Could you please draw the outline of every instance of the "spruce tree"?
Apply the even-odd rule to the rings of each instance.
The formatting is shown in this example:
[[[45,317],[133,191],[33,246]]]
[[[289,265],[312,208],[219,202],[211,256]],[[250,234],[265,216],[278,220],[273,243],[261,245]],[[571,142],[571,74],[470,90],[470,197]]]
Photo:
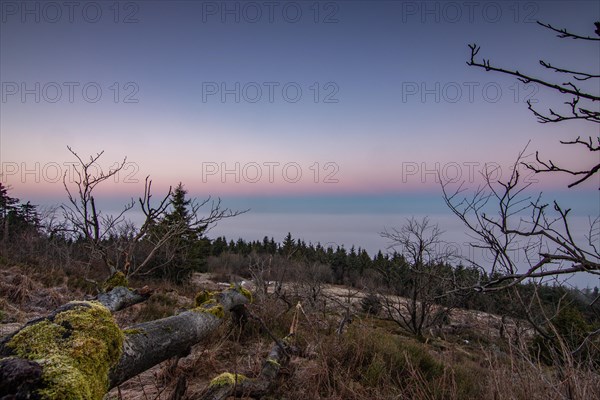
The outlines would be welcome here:
[[[25,232],[32,232],[37,233],[40,225],[40,218],[37,210],[37,206],[33,205],[29,202],[23,204],[19,204],[19,199],[11,197],[8,193],[10,188],[0,183],[0,240],[5,243],[11,240],[15,240],[15,236]]]
[[[154,237],[161,237],[168,233],[172,235],[168,244],[161,249],[161,255],[156,257],[153,267],[161,266],[156,269],[157,274],[178,283],[185,281],[194,271],[203,271],[206,264],[206,258],[210,250],[210,242],[204,236],[206,225],[198,225],[194,222],[196,217],[192,199],[187,199],[187,192],[181,182],[174,189],[170,199],[170,210],[154,229]]]

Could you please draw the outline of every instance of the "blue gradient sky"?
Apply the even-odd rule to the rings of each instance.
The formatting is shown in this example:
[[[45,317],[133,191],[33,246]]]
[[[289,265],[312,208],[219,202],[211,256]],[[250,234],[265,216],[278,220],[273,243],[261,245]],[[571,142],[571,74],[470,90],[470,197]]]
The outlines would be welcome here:
[[[433,171],[437,164],[447,177],[477,185],[479,178],[468,175],[489,162],[500,166],[505,177],[518,153],[529,143],[529,151],[539,150],[548,158],[565,160],[575,168],[594,162],[559,144],[557,140],[597,134],[597,127],[576,124],[540,125],[526,108],[525,99],[536,98],[541,109],[563,102],[542,88],[527,87],[511,78],[467,66],[468,42],[482,45],[480,55],[496,64],[550,77],[538,64],[540,57],[557,65],[596,71],[600,68],[600,48],[584,42],[561,39],[533,22],[537,19],[587,35],[593,34],[593,22],[600,19],[600,3],[593,1],[475,1],[471,10],[462,2],[417,2],[401,1],[275,2],[272,22],[266,3],[169,1],[120,2],[116,17],[113,1],[98,1],[83,12],[84,2],[74,11],[72,23],[64,6],[60,20],[54,24],[55,9],[44,9],[44,2],[3,2],[0,30],[0,73],[3,86],[0,125],[0,154],[4,182],[11,185],[16,196],[45,204],[64,199],[62,183],[54,179],[71,159],[67,144],[84,156],[103,150],[105,168],[127,156],[128,169],[102,191],[107,206],[140,193],[144,177],[150,174],[159,190],[182,181],[193,196],[222,196],[226,205],[268,215],[331,214],[447,215]],[[536,177],[535,190],[555,193],[567,202],[580,205],[577,212],[582,216],[599,214],[597,181],[566,192],[567,179]],[[307,241],[325,240],[317,234],[321,226],[339,225],[339,218],[317,217],[313,231],[289,218],[286,228],[266,223],[251,238],[301,231]],[[211,95],[205,90],[222,84],[231,89],[238,83],[249,90],[236,103],[234,95]],[[85,100],[81,88],[89,82],[103,90],[96,103]],[[281,88],[291,86],[303,90],[298,102],[286,101]],[[361,245],[359,238],[344,235],[344,227],[329,241]],[[33,89],[40,82],[40,102],[31,94],[21,99],[20,84]],[[230,236],[244,229],[232,219],[222,229]],[[52,81],[63,87],[62,96],[56,103],[49,102],[54,96]],[[222,167],[233,169],[240,163],[239,183],[233,173],[221,176]],[[371,243],[377,233],[372,227],[364,231],[363,241]],[[65,82],[76,82],[73,101],[69,101]],[[40,8],[39,23],[33,14],[23,14],[23,7]],[[253,103],[253,83],[263,88],[262,97]],[[277,84],[270,102],[265,82]],[[263,16],[258,23],[251,22],[258,4]],[[234,14],[221,14],[226,9],[240,8],[239,23]],[[303,12],[296,23],[290,22],[298,8]],[[103,14],[92,24],[97,5]],[[354,231],[361,232],[361,221],[356,219]],[[131,91],[135,103],[123,102]],[[435,92],[422,96],[421,87]],[[16,82],[20,92],[10,93]],[[115,81],[120,90],[115,101]],[[268,164],[274,167],[270,180]]]

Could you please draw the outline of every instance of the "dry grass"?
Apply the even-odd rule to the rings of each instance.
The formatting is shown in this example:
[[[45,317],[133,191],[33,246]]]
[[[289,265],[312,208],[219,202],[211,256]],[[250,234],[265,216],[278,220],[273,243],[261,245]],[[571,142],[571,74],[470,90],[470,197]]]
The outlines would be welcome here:
[[[272,398],[365,400],[378,399],[565,399],[569,390],[573,399],[600,399],[600,380],[597,372],[584,366],[574,366],[560,373],[556,369],[532,361],[524,345],[516,346],[508,328],[505,339],[498,335],[498,317],[460,310],[454,314],[454,325],[460,329],[449,329],[443,338],[430,338],[424,343],[403,335],[395,323],[360,313],[361,293],[344,287],[326,286],[318,301],[310,303],[298,286],[288,285],[285,301],[272,293],[260,297],[248,309],[258,319],[250,319],[242,329],[232,323],[224,324],[210,339],[195,346],[188,357],[167,361],[136,377],[110,392],[108,399],[168,400],[181,376],[187,380],[187,399],[197,399],[212,378],[223,372],[236,372],[252,377],[258,374],[272,343],[271,333],[281,338],[287,334],[295,311],[290,302],[302,301],[304,306],[300,318],[296,343],[303,351],[302,356],[294,356],[278,378]],[[71,299],[84,297],[86,290],[77,287],[67,275],[47,279],[61,284],[46,288],[40,272],[17,267],[0,269],[0,307],[4,320],[0,333],[15,326],[5,322],[21,322],[42,314]],[[208,275],[194,277],[194,284],[187,287],[177,287],[165,282],[142,282],[155,288],[156,292],[147,302],[117,313],[116,318],[121,326],[171,315],[191,305],[195,290],[203,289],[214,290],[220,287]],[[337,331],[348,306],[351,312],[352,322],[340,336]]]
[[[62,304],[74,299],[82,299],[84,295],[83,291],[70,289],[66,284],[66,280],[61,279],[61,284],[48,286],[41,277],[43,273],[24,267],[12,266],[10,267],[0,267],[0,309],[2,317],[0,322],[9,323],[23,323],[31,319],[45,314]]]

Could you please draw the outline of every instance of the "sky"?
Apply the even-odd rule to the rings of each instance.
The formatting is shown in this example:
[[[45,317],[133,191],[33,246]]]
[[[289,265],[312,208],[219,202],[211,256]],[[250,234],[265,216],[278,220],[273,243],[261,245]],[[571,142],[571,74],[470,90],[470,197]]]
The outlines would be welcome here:
[[[564,100],[547,89],[467,65],[470,42],[481,46],[479,56],[491,60],[492,64],[547,78],[557,78],[539,65],[540,58],[559,66],[592,71],[600,69],[600,46],[558,37],[534,22],[538,20],[586,35],[593,35],[593,22],[600,19],[600,3],[593,1],[160,1],[103,1],[55,2],[2,0],[0,27],[0,158],[2,183],[10,185],[14,196],[45,206],[66,200],[61,176],[69,177],[75,160],[67,146],[85,158],[104,150],[98,164],[107,170],[126,158],[123,170],[97,192],[106,210],[115,210],[129,198],[141,195],[145,177],[150,176],[157,194],[182,181],[192,197],[220,197],[225,206],[250,212],[216,226],[210,234],[257,239],[270,235],[280,241],[288,231],[307,241],[362,246],[373,252],[388,246],[378,233],[387,227],[402,225],[406,217],[429,215],[447,229],[451,240],[462,243],[461,227],[442,200],[439,178],[474,189],[482,182],[479,172],[487,165],[498,169],[500,179],[508,177],[518,154],[539,151],[543,158],[563,161],[576,170],[596,160],[558,141],[598,135],[598,127],[591,124],[539,124],[526,106],[529,99],[541,110],[561,106]],[[568,177],[536,175],[522,171],[533,193],[543,192],[547,199],[560,198],[582,221],[600,214],[598,179],[567,191]]]

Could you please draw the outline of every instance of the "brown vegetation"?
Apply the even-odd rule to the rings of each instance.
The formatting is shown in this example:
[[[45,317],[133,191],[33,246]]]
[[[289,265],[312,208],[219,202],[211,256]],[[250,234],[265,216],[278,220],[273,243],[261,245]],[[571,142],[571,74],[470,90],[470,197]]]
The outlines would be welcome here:
[[[361,300],[368,294],[346,287],[325,284],[315,303],[311,302],[307,293],[295,289],[301,284],[291,281],[285,282],[279,294],[285,293],[286,301],[282,300],[273,288],[261,297],[255,295],[254,302],[246,308],[251,316],[242,326],[233,322],[221,326],[216,333],[192,348],[190,354],[163,362],[111,390],[108,399],[146,399],[199,398],[210,391],[210,381],[226,372],[233,376],[258,377],[274,347],[273,338],[285,338],[296,315],[297,319],[296,335],[290,341],[299,351],[291,356],[288,364],[280,369],[270,393],[271,398],[304,399],[308,398],[347,399],[450,399],[511,398],[551,399],[565,398],[567,383],[557,379],[558,370],[529,355],[529,335],[524,334],[518,321],[507,322],[494,315],[458,309],[454,311],[441,336],[428,336],[423,342],[407,334],[395,323],[361,311]],[[66,278],[61,285],[49,287],[42,283],[41,274],[25,268],[3,266],[0,271],[3,277],[0,297],[4,318],[22,325],[28,319],[49,313],[55,304],[43,301],[50,293],[65,294],[55,300],[61,302],[86,296],[82,291],[69,291]],[[116,313],[116,319],[121,327],[173,314],[193,304],[193,294],[200,289],[213,290],[219,287],[218,281],[211,280],[209,274],[197,274],[193,280],[203,286],[191,286],[179,292],[171,285],[154,282],[156,290],[149,300]],[[569,372],[570,387],[576,387],[577,393],[572,398],[597,398],[600,394],[600,384],[597,373],[588,365],[573,365]],[[351,323],[340,333],[339,322],[351,314]],[[302,311],[288,307],[287,301],[302,302]]]

